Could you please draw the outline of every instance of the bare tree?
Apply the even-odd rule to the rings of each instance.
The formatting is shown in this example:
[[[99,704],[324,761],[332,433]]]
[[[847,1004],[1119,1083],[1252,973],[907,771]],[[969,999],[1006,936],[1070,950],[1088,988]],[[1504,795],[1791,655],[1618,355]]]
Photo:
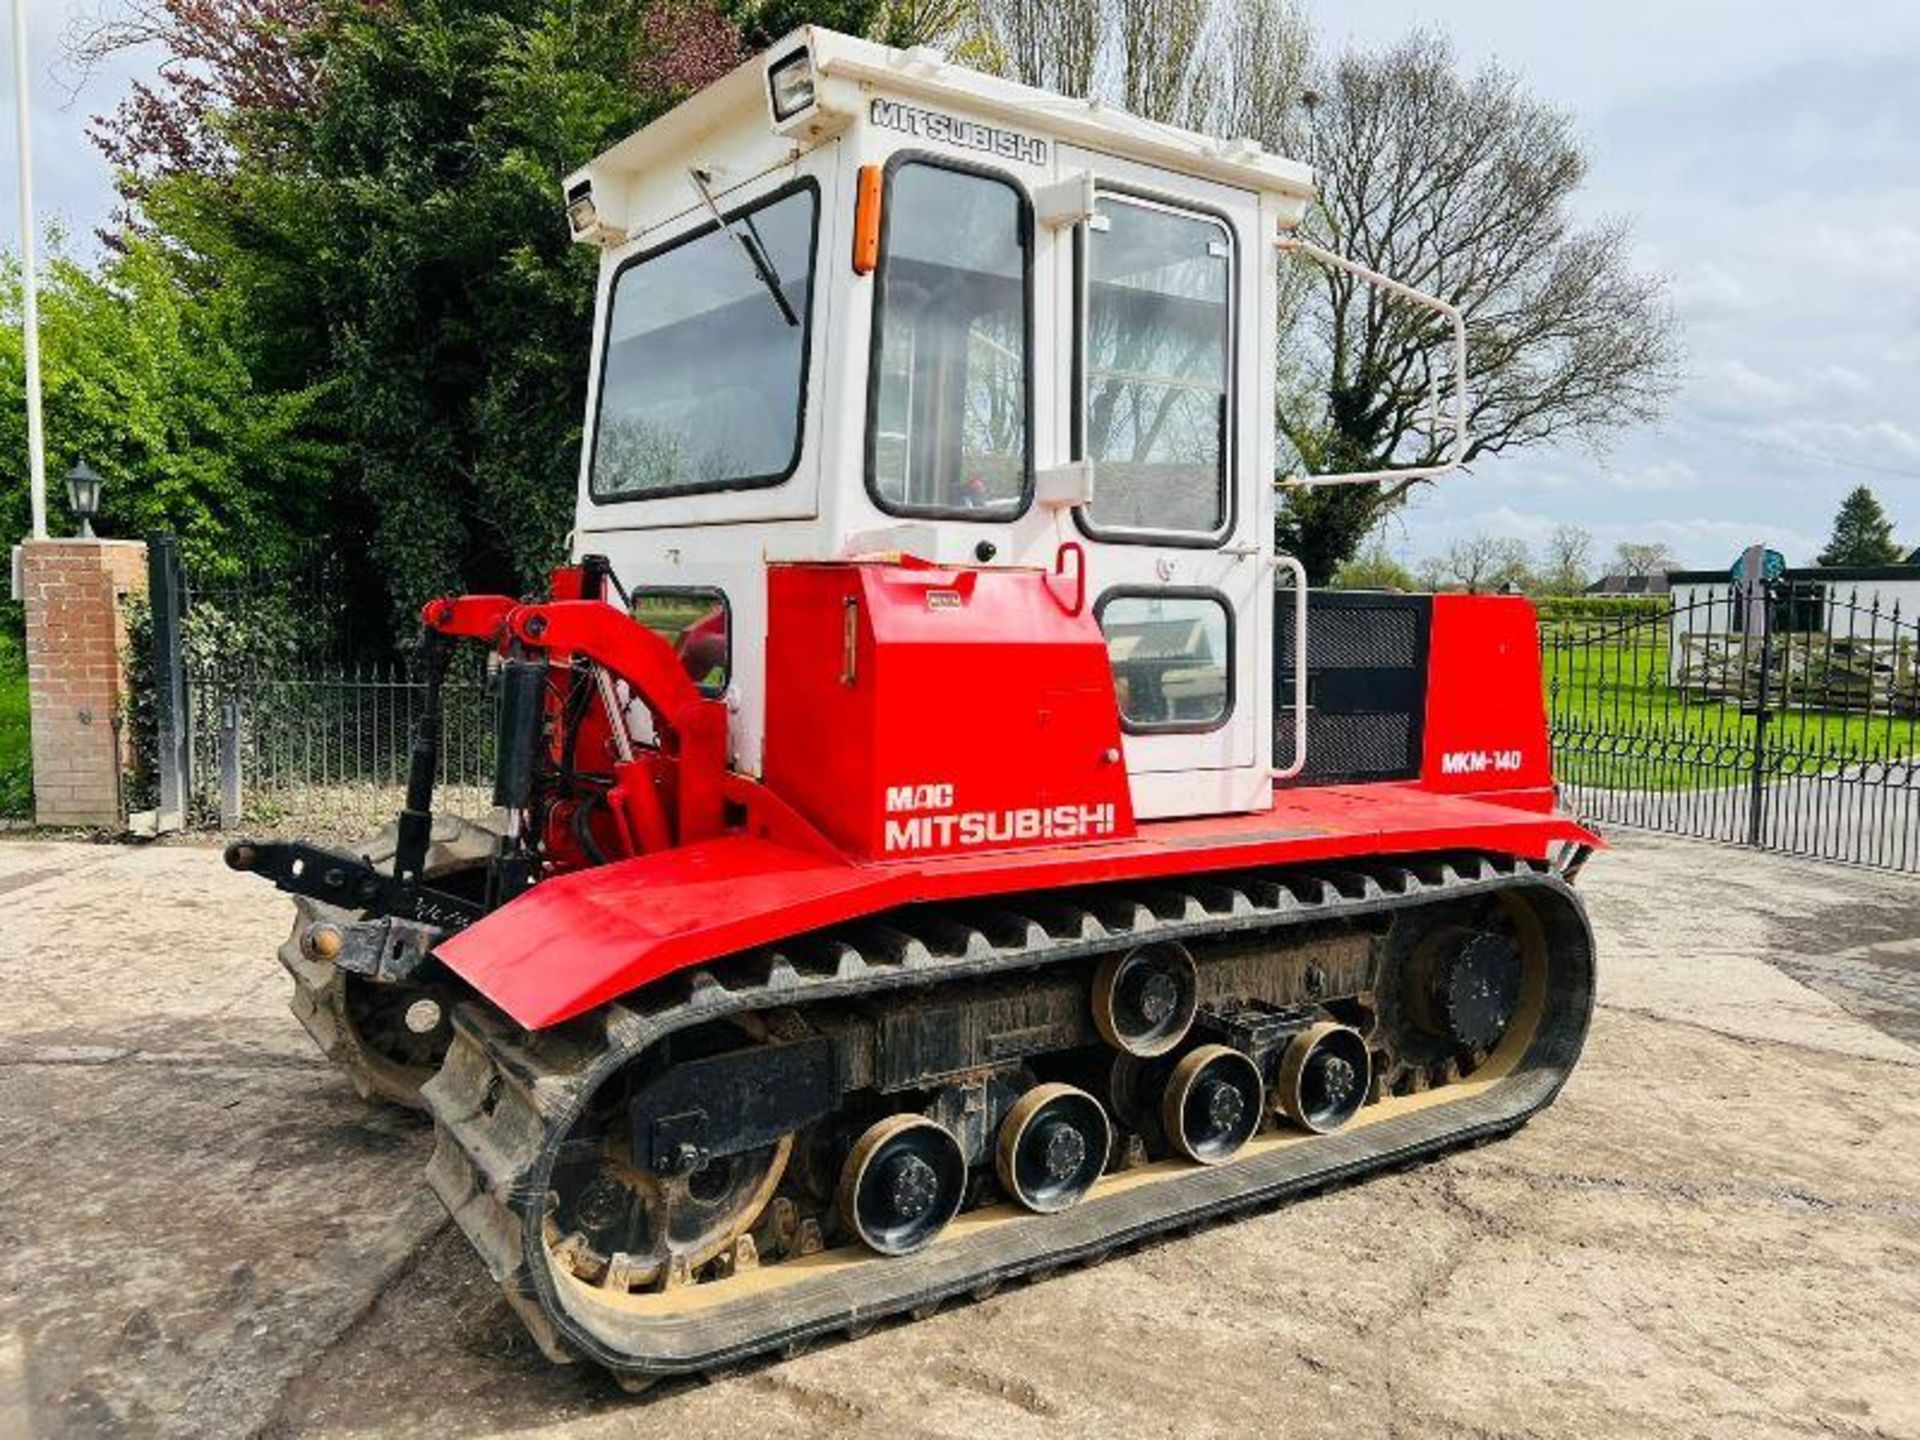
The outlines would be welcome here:
[[[1583,591],[1590,579],[1593,542],[1592,534],[1575,525],[1561,525],[1555,529],[1545,546],[1543,583],[1554,594],[1576,594]]]
[[[975,28],[961,52],[971,62],[1043,89],[1105,100],[1148,119],[1200,130],[1225,130],[1271,141],[1253,118],[1283,115],[1282,92],[1298,96],[1294,79],[1301,73],[1305,31],[1288,0],[1249,0],[1243,5],[1227,5],[1218,0],[1033,0],[974,0]],[[1256,72],[1255,56],[1265,53],[1269,63]]]
[[[1475,534],[1453,542],[1442,557],[1445,575],[1471,593],[1498,588],[1511,582],[1525,589],[1531,580],[1530,559],[1525,542],[1514,538]]]
[[[1204,127],[1212,117],[1220,90],[1219,55],[1213,43],[1215,0],[1112,0],[1114,31],[1120,51],[1121,104],[1131,113],[1167,123],[1191,127]]]
[[[1241,0],[1230,7],[1214,33],[1219,81],[1216,111],[1208,128],[1223,136],[1252,138],[1271,150],[1285,153],[1295,148],[1304,111],[1305,78],[1311,61],[1312,35],[1302,12],[1289,0]]]
[[[1031,0],[976,0],[973,39],[966,49],[972,63],[1033,86],[1073,96],[1087,96],[1093,93],[1100,54],[1107,32],[1107,0],[1057,0],[1041,5]]]
[[[1675,567],[1676,561],[1669,547],[1663,543],[1623,542],[1616,547],[1614,554],[1614,566],[1616,573],[1631,577],[1660,575]]]
[[[1625,225],[1615,220],[1580,228],[1569,210],[1587,167],[1568,115],[1527,96],[1514,75],[1495,66],[1464,76],[1444,38],[1419,33],[1379,54],[1349,52],[1318,73],[1301,156],[1316,165],[1322,199],[1306,226],[1314,239],[1459,306],[1470,330],[1467,460],[1573,436],[1593,442],[1613,429],[1652,417],[1676,382],[1677,340],[1660,279],[1631,269]],[[1282,402],[1282,431],[1309,469],[1369,469],[1430,464],[1451,445],[1429,398],[1452,382],[1447,327],[1430,313],[1385,299],[1354,277],[1329,271],[1294,338],[1290,365],[1320,383]],[[1352,553],[1381,514],[1405,499],[1409,484],[1290,491],[1279,525],[1281,543],[1322,577]]]

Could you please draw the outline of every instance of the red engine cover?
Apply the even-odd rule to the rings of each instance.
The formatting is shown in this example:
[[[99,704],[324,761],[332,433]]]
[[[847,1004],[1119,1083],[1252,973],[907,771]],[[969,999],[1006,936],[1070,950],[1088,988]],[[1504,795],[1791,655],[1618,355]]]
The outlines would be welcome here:
[[[765,783],[853,857],[870,859],[995,850],[1122,838],[1134,833],[1111,669],[1098,624],[1041,571],[941,569],[905,564],[843,562],[770,566]]]

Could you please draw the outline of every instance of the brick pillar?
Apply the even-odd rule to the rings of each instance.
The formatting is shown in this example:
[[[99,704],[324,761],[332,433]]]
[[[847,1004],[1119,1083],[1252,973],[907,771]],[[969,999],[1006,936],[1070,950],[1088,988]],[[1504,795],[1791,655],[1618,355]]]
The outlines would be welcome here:
[[[27,541],[22,548],[22,594],[25,610],[36,822],[44,826],[118,828],[124,823],[121,792],[122,773],[131,760],[122,709],[127,684],[122,661],[127,639],[121,600],[146,591],[146,545],[137,541],[72,540]]]

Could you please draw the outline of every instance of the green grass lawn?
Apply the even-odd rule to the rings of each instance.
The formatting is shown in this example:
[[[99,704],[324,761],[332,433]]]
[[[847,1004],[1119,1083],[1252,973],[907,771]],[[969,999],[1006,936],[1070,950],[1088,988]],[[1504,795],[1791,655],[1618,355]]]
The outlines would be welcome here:
[[[23,658],[10,636],[0,634],[0,816],[13,817],[31,813],[31,778],[27,683]]]
[[[1555,740],[1558,779],[1612,789],[1680,790],[1740,783],[1749,776],[1759,716],[1730,699],[1683,692],[1669,683],[1669,656],[1663,627],[1630,627],[1622,633],[1602,636],[1548,627],[1543,635],[1543,678]],[[1920,753],[1920,716],[1887,712],[1865,713],[1806,707],[1796,703],[1767,714],[1767,746],[1777,775],[1813,775],[1856,764],[1905,759]]]

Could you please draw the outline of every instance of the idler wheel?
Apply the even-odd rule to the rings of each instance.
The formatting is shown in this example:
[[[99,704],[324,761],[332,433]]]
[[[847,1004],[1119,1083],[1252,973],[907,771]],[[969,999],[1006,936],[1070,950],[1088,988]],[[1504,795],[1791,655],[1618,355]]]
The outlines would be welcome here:
[[[722,1254],[753,1227],[778,1187],[794,1144],[791,1135],[767,1147],[711,1160],[696,1172],[665,1176],[634,1169],[619,1157],[603,1153],[596,1159],[556,1173],[550,1243],[571,1274],[624,1289],[658,1282],[678,1271],[685,1274]],[[617,1261],[619,1270],[609,1279],[609,1268]]]
[[[1204,1045],[1184,1056],[1171,1074],[1161,1101],[1161,1119],[1168,1140],[1182,1156],[1203,1164],[1220,1164],[1233,1156],[1256,1131],[1262,1114],[1263,1084],[1258,1066],[1244,1054],[1222,1045]]]
[[[870,1248],[884,1255],[906,1255],[928,1246],[959,1210],[964,1196],[967,1166],[959,1141],[943,1126],[924,1116],[903,1114],[886,1117],[868,1128],[857,1140],[842,1169],[836,1204],[844,1225]]]
[[[1104,1040],[1123,1053],[1145,1058],[1168,1053],[1185,1037],[1197,1011],[1198,989],[1196,964],[1184,946],[1174,942],[1157,942],[1107,957],[1096,970],[1091,995],[1094,1024]]]
[[[1111,1128],[1104,1109],[1092,1095],[1068,1084],[1041,1084],[1023,1094],[1001,1123],[996,1150],[996,1168],[1003,1190],[1034,1212],[1049,1213],[1065,1210],[1082,1199],[1104,1170],[1111,1143]]]
[[[1353,1028],[1325,1021],[1294,1035],[1282,1057],[1277,1084],[1279,1108],[1295,1125],[1314,1133],[1327,1133],[1345,1126],[1362,1107],[1371,1083],[1371,1058],[1363,1037]]]

